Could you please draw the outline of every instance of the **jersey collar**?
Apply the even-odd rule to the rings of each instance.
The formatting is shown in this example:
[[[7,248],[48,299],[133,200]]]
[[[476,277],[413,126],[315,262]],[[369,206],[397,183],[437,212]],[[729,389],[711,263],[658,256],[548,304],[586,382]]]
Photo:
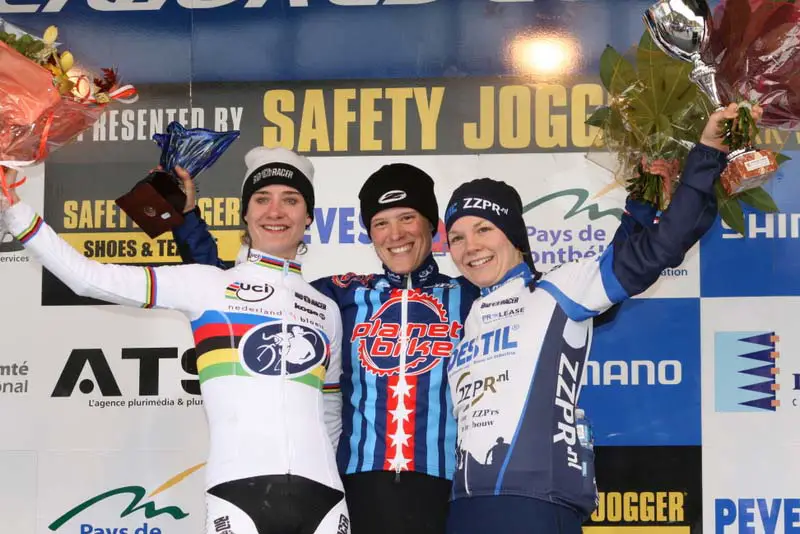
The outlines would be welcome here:
[[[439,270],[431,252],[418,268],[410,273],[411,279],[411,287],[419,287],[426,283],[428,283],[438,275]],[[407,280],[408,274],[399,274],[392,271],[384,264],[384,273],[391,286],[400,288],[407,287],[408,282]]]
[[[532,273],[527,263],[523,261],[519,264],[511,269],[504,275],[502,279],[492,286],[481,288],[481,296],[484,297],[513,280],[521,279],[525,285],[533,279]]]
[[[249,264],[284,272],[301,275],[301,262],[297,260],[290,260],[265,253],[251,247],[245,260]]]

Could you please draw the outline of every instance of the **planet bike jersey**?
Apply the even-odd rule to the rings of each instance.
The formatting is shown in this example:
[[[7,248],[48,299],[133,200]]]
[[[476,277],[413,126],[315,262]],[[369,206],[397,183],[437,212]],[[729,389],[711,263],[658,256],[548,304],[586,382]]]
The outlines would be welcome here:
[[[668,208],[655,224],[648,213],[629,201],[626,210],[638,213],[642,222],[623,224],[601,256],[559,265],[535,282],[525,262],[512,269],[494,286],[482,289],[469,314],[463,338],[449,361],[448,374],[458,427],[457,466],[453,487],[453,499],[495,495],[514,495],[536,498],[569,506],[587,518],[597,505],[592,451],[580,445],[576,428],[575,411],[579,401],[583,376],[592,341],[593,319],[614,305],[649,288],[666,268],[680,266],[687,252],[712,225],[717,215],[713,184],[725,164],[725,154],[699,144],[689,153],[680,182]]]
[[[478,292],[477,288],[465,280],[452,278],[440,273],[433,257],[429,256],[418,269],[409,275],[399,275],[386,269],[383,275],[343,275],[314,281],[314,286],[338,303],[343,320],[342,361],[343,427],[337,453],[340,472],[347,474],[371,471],[413,471],[451,480],[455,467],[456,428],[446,374],[447,362],[463,333],[463,320]]]
[[[80,295],[123,305],[180,310],[189,319],[197,351],[197,366],[210,437],[206,476],[206,489],[231,481],[266,475],[291,473],[344,492],[336,464],[333,443],[339,439],[341,400],[339,395],[341,320],[336,304],[306,283],[301,276],[299,263],[253,252],[245,262],[229,270],[203,265],[143,267],[103,264],[87,259],[60,238],[29,206],[18,202],[2,215],[9,229],[41,264]]]

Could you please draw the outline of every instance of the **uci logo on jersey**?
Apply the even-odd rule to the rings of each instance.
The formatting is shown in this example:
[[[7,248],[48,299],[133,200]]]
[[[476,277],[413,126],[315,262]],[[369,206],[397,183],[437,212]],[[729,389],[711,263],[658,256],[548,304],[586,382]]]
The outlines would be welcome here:
[[[304,375],[320,364],[327,363],[330,349],[328,340],[317,330],[298,324],[288,323],[284,326],[280,321],[257,326],[248,331],[240,343],[240,355],[245,368],[254,373],[270,376],[278,376],[282,374],[282,362],[285,362],[285,374],[290,377]]]
[[[274,288],[270,285],[266,283],[255,284],[251,284],[237,281],[229,285],[226,289],[226,298],[241,300],[247,302],[259,302],[267,299],[272,296],[274,292]]]

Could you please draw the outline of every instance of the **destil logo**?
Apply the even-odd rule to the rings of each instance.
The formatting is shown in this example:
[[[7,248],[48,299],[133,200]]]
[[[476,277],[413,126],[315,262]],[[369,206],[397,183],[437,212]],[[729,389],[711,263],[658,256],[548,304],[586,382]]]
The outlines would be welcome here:
[[[777,381],[779,370],[777,363],[780,354],[776,347],[780,337],[773,331],[759,331],[755,332],[716,332],[715,337],[715,408],[716,412],[774,412],[781,406],[777,395],[779,388]]]
[[[71,397],[77,388],[82,394],[90,394],[97,388],[103,397],[119,397],[123,395],[107,358],[101,349],[73,349],[70,354],[51,393],[51,397]],[[122,348],[120,358],[124,361],[138,361],[138,387],[135,393],[139,396],[158,396],[160,391],[160,364],[162,360],[178,359],[178,347],[161,347],[159,348]],[[180,359],[181,368],[188,374],[194,377],[198,375],[195,348],[185,350]],[[180,380],[181,388],[186,394],[200,396],[199,380],[195,379]],[[79,380],[86,369],[93,377]],[[126,373],[134,372],[135,367],[131,364],[132,369],[126,369]]]
[[[203,467],[206,463],[200,463],[172,477],[163,484],[148,494],[146,489],[141,486],[125,486],[109,490],[83,501],[53,521],[48,527],[51,531],[73,534],[167,534],[158,527],[152,527],[145,522],[134,528],[115,526],[100,526],[89,523],[80,523],[79,530],[63,529],[72,519],[82,517],[85,511],[110,499],[118,501],[117,497],[123,495],[131,496],[131,501],[120,513],[120,520],[140,511],[145,519],[153,519],[162,516],[168,516],[175,520],[185,519],[189,514],[176,506],[167,506],[159,509],[152,500],[142,502],[145,498],[151,499],[173,487]]]
[[[458,321],[449,322],[447,313],[442,303],[435,296],[414,290],[409,292],[407,297],[408,317],[413,317],[418,321],[406,324],[406,375],[411,376],[423,374],[429,371],[450,355],[454,347],[454,341],[460,337],[462,326]],[[402,326],[400,321],[402,301],[402,293],[396,289],[387,300],[367,321],[355,324],[350,341],[357,347],[361,365],[368,371],[379,376],[388,376],[398,374],[400,369],[401,336]]]
[[[469,363],[474,360],[478,360],[484,356],[493,355],[498,356],[505,352],[512,351],[517,348],[518,344],[514,338],[517,334],[512,334],[520,329],[520,324],[513,324],[486,332],[475,338],[465,340],[457,347],[450,360],[448,366],[448,371],[459,368]]]

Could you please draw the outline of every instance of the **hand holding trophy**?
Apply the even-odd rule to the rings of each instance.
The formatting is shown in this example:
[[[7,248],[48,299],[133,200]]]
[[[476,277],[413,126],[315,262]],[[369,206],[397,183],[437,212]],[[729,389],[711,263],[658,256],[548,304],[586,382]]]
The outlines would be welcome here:
[[[240,135],[239,131],[218,132],[202,128],[186,129],[178,122],[173,122],[168,125],[165,133],[153,135],[153,139],[161,150],[159,166],[138,183],[131,191],[116,199],[116,204],[151,238],[155,238],[183,222],[183,216],[187,202],[187,175],[194,180],[203,171],[213,165],[218,159]]]
[[[759,130],[751,110],[752,104],[762,107],[761,125],[793,131],[800,125],[800,79],[795,74],[800,64],[797,52],[796,28],[800,19],[800,6],[791,1],[755,2],[751,5],[750,0],[723,0],[714,19],[705,0],[660,0],[645,12],[644,21],[654,41],[664,53],[693,65],[690,78],[719,110],[730,104],[739,104],[736,116],[724,121],[725,144],[729,150],[728,159],[729,163],[720,180],[725,192],[731,196],[760,186],[767,182],[778,168],[779,161],[774,151],[755,149],[754,144]]]

